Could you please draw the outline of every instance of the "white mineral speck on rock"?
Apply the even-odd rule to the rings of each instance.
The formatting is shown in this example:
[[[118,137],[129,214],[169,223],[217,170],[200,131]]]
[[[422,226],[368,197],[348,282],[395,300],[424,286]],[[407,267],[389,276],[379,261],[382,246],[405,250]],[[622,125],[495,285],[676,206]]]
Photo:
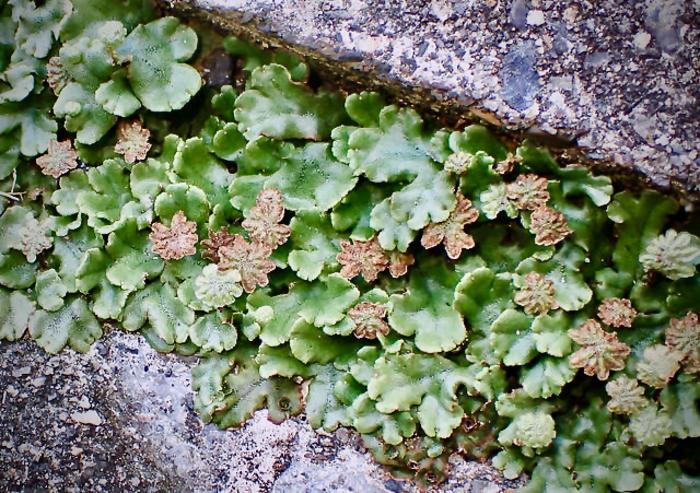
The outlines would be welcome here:
[[[14,378],[18,378],[24,375],[27,375],[31,373],[31,369],[28,365],[23,367],[19,368],[12,371],[12,375]]]
[[[91,406],[91,404],[88,399],[87,396],[82,396],[78,404],[81,408],[85,409],[89,409]]]
[[[442,0],[433,0],[431,5],[432,11],[437,18],[441,21],[445,21],[454,12],[449,2]]]
[[[93,410],[83,412],[75,412],[70,414],[71,418],[76,422],[83,424],[88,424],[97,426],[101,424],[102,420],[98,413]]]
[[[574,5],[575,6],[570,6],[565,9],[563,14],[563,18],[565,19],[567,23],[572,24],[577,20],[579,12],[579,8],[578,7]]]
[[[651,39],[651,35],[644,31],[640,31],[633,37],[633,41],[635,45],[638,49],[645,49],[648,45]]]
[[[528,25],[539,26],[545,23],[544,11],[540,10],[530,10],[527,15],[526,21]]]

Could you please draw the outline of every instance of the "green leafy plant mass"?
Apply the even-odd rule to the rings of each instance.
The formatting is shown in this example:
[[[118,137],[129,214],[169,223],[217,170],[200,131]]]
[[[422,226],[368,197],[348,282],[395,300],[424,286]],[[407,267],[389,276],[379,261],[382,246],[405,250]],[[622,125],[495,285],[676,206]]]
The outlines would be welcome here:
[[[276,422],[304,411],[312,426],[330,431],[342,425],[357,430],[374,456],[396,474],[436,483],[446,478],[451,453],[492,461],[510,479],[527,472],[525,491],[688,491],[699,488],[697,442],[700,435],[700,294],[698,221],[674,200],[654,191],[615,191],[611,180],[578,165],[559,166],[551,154],[528,140],[509,147],[475,123],[458,130],[436,128],[411,109],[389,105],[376,93],[343,94],[307,85],[309,66],[289,54],[264,52],[233,38],[222,40],[206,30],[196,31],[174,17],[157,17],[146,0],[47,0],[38,6],[27,0],[3,1],[0,82],[0,338],[10,341],[28,337],[51,353],[68,347],[85,352],[108,325],[139,332],[159,351],[199,356],[193,375],[195,405],[203,420],[225,428],[239,426],[261,407]],[[206,85],[198,69],[221,45],[238,63],[246,78],[239,87]]]

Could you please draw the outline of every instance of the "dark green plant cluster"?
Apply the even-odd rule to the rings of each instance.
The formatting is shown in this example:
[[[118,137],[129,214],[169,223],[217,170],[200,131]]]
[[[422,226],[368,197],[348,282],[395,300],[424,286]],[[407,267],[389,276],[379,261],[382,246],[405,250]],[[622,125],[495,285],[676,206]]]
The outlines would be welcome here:
[[[196,406],[203,419],[225,428],[239,426],[261,407],[276,422],[304,411],[313,427],[330,431],[342,425],[356,429],[373,455],[396,474],[436,483],[447,477],[449,454],[492,460],[511,479],[528,472],[526,491],[690,491],[699,488],[697,442],[700,433],[700,292],[698,223],[672,199],[653,191],[615,191],[610,179],[575,165],[560,167],[548,151],[527,141],[510,150],[481,125],[454,130],[432,128],[414,110],[388,105],[378,93],[342,94],[308,86],[308,65],[289,55],[264,52],[230,37],[222,45],[247,75],[244,89],[204,87],[197,67],[217,43],[198,49],[196,31],[171,16],[158,18],[145,0],[48,0],[40,5],[24,0],[3,1],[0,63],[0,338],[12,341],[27,335],[48,351],[87,350],[108,325],[139,332],[159,351],[200,356],[192,375]]]

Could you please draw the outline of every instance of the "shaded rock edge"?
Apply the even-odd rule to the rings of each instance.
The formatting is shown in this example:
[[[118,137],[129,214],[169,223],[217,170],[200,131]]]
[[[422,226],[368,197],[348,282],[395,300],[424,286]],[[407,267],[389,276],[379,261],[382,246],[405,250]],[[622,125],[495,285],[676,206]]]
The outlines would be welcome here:
[[[438,0],[394,4],[371,0],[159,0],[164,9],[185,18],[204,20],[220,29],[265,46],[283,48],[306,58],[321,76],[346,91],[378,90],[388,95],[391,102],[416,107],[439,124],[459,128],[475,120],[487,124],[513,144],[526,136],[548,146],[557,156],[561,164],[582,163],[607,174],[628,190],[648,185],[673,194],[684,202],[696,203],[700,198],[700,77],[700,14],[695,3],[678,0],[647,0],[633,4],[613,2],[572,4],[552,1],[488,0],[473,2]]]

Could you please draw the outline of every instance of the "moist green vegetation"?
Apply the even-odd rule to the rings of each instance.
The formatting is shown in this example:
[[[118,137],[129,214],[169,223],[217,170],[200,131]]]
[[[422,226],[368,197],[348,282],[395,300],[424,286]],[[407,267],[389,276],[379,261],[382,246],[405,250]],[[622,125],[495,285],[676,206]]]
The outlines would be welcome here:
[[[308,65],[286,54],[264,52],[231,38],[219,42],[208,32],[202,48],[194,30],[173,17],[157,17],[146,0],[49,0],[37,6],[25,0],[2,2],[0,72],[0,339],[31,338],[51,353],[69,347],[85,352],[108,325],[139,332],[158,350],[199,356],[193,375],[196,408],[204,421],[234,428],[265,406],[274,422],[304,411],[313,427],[329,430],[345,425],[358,431],[374,456],[396,474],[438,483],[448,475],[448,457],[455,452],[476,459],[490,458],[511,479],[526,471],[531,478],[522,491],[688,491],[699,488],[697,442],[700,433],[700,295],[698,223],[673,200],[653,191],[616,191],[610,180],[579,166],[560,167],[546,150],[526,141],[510,150],[479,124],[456,130],[432,128],[414,110],[389,105],[376,93],[342,95],[307,85]],[[237,60],[246,80],[239,88],[206,86],[196,68],[220,45]]]

